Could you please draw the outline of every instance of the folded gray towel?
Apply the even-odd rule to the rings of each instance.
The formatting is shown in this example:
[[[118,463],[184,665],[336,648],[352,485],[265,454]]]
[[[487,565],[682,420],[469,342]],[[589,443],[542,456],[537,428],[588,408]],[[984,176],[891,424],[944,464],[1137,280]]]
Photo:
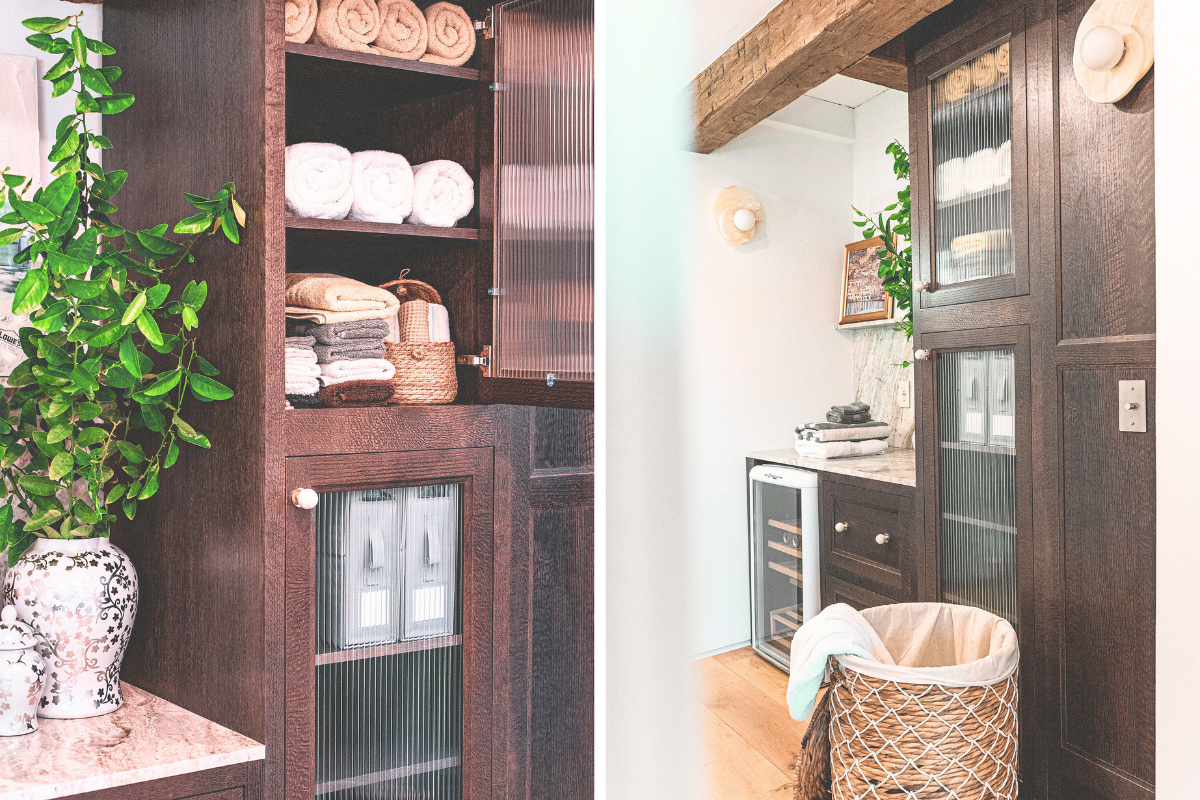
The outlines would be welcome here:
[[[317,353],[318,363],[326,363],[341,360],[376,358],[383,358],[385,354],[385,344],[381,338],[374,338],[370,339],[353,339],[330,345],[316,344],[313,349]]]
[[[826,421],[833,423],[851,424],[864,423],[871,421],[869,412],[850,414],[840,413],[830,410],[826,415]]]
[[[871,422],[854,424],[824,423],[809,423],[796,429],[795,434],[800,440],[819,442],[842,441],[863,441],[889,438],[892,429],[888,423],[880,421]]]
[[[388,320],[376,319],[368,319],[326,324],[303,321],[294,322],[290,327],[296,334],[313,336],[317,343],[324,345],[334,345],[344,342],[366,339],[383,339],[389,332]]]
[[[847,414],[851,414],[866,413],[870,411],[870,405],[859,401],[856,401],[850,404],[839,406],[832,406],[831,411],[836,413]]]
[[[312,349],[316,342],[315,338],[311,336],[287,336],[285,339],[285,347],[296,349]]]

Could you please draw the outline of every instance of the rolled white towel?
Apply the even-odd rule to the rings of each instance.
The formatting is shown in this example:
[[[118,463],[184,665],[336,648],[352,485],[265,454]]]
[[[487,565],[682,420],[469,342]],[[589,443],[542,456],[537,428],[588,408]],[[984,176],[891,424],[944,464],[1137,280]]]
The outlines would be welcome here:
[[[996,149],[996,175],[997,179],[996,186],[1002,186],[1008,184],[1011,179],[1011,141],[1007,140]]]
[[[321,384],[326,386],[352,380],[388,380],[395,375],[395,367],[390,361],[380,358],[368,358],[364,359],[346,359],[322,364],[320,380]]]
[[[998,167],[995,148],[984,148],[975,152],[966,160],[965,181],[965,193],[970,194],[985,191],[996,185],[997,181]]]
[[[949,202],[965,194],[965,184],[966,180],[964,159],[954,158],[946,161],[937,167],[935,181],[936,185],[935,195],[938,202]]]
[[[285,201],[287,210],[296,216],[325,219],[344,219],[350,211],[354,198],[352,186],[352,156],[346,148],[331,143],[306,142],[289,145],[285,151]]]
[[[429,308],[430,314],[430,342],[451,342],[448,315],[448,311],[443,305],[437,304],[430,304]]]
[[[285,381],[292,381],[299,378],[318,378],[321,374],[321,366],[315,363],[307,363],[288,361],[285,364]]]
[[[474,181],[459,164],[448,160],[434,160],[413,167],[414,181],[413,210],[408,222],[440,227],[453,227],[457,221],[468,215],[474,206]]]
[[[412,213],[414,180],[413,171],[406,159],[401,155],[384,151],[363,151],[352,154],[352,186],[353,202],[349,212],[349,219],[375,222],[400,224]]]

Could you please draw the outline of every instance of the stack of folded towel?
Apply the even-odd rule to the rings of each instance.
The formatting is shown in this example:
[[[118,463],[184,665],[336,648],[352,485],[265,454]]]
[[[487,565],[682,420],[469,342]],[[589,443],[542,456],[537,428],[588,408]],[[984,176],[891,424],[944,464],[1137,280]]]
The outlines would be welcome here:
[[[296,216],[325,219],[345,219],[398,224],[405,222],[451,228],[474,208],[474,182],[461,165],[449,160],[436,160],[413,166],[402,155],[383,151],[361,151],[355,154],[335,143],[305,142],[287,146],[285,153],[285,200],[287,211]]]
[[[940,203],[946,203],[965,196],[1009,185],[1011,178],[1011,141],[1007,140],[995,148],[983,148],[965,157],[949,159],[937,166],[935,173],[935,198]]]
[[[460,67],[472,57],[476,45],[476,34],[473,21],[462,7],[446,2],[434,3],[423,11],[411,0],[285,0],[285,34],[288,41],[303,43],[309,41],[331,47]]]
[[[320,388],[319,377],[321,371],[318,365],[318,357],[314,350],[315,340],[312,336],[288,336],[285,341],[285,390],[288,408],[303,407],[319,407],[320,403],[317,397]]]
[[[795,449],[801,456],[819,458],[835,458],[883,453],[886,449],[888,437],[891,433],[890,425],[884,422],[870,420],[870,405],[859,402],[843,406],[833,406],[826,416],[826,422],[805,424],[795,430]]]

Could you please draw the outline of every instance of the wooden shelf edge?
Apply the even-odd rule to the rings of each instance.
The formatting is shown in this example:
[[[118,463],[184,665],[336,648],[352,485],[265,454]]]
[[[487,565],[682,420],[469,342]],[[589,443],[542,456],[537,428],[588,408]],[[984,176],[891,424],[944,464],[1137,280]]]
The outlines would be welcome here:
[[[799,559],[802,559],[802,551],[773,541],[768,541],[767,543],[769,547],[776,550]]]
[[[794,520],[790,522],[785,522],[772,519],[768,519],[768,525],[775,528],[798,535],[802,535],[802,528],[794,524],[799,520]]]
[[[461,645],[462,635],[449,635],[380,645],[366,646],[360,648],[317,654],[314,660],[317,666],[371,658],[385,657],[398,654],[444,648]]]
[[[481,78],[481,71],[473,68],[449,66],[420,61],[346,50],[307,43],[285,42],[285,53],[308,57],[366,65],[406,72],[425,74],[465,81],[478,82]]]
[[[461,757],[454,757],[424,762],[392,769],[379,771],[336,780],[321,782],[316,784],[316,796],[345,790],[370,786],[387,781],[400,779],[426,773],[457,767],[461,765]]]
[[[481,236],[480,229],[476,228],[441,227],[424,225],[379,223],[345,219],[323,219],[292,216],[285,216],[285,228],[292,230],[300,230],[316,232],[324,234],[347,234],[385,236],[405,236],[467,240],[480,240]]]

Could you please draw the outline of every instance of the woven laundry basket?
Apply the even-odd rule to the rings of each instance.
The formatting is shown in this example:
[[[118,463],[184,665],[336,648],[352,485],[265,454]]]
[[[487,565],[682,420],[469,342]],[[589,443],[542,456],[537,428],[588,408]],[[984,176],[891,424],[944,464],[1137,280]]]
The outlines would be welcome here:
[[[425,342],[386,343],[385,356],[397,369],[391,381],[395,390],[388,404],[447,404],[453,401],[457,393],[457,381],[455,365],[455,348],[452,342]]]
[[[1018,695],[1016,634],[1009,622],[980,609],[946,604],[896,604],[862,611],[891,653],[904,653],[904,666],[890,666],[848,656],[831,659],[833,682],[830,688],[829,737],[832,797],[836,800],[875,798],[884,800],[1014,800],[1017,796]],[[914,635],[924,639],[914,645]]]

